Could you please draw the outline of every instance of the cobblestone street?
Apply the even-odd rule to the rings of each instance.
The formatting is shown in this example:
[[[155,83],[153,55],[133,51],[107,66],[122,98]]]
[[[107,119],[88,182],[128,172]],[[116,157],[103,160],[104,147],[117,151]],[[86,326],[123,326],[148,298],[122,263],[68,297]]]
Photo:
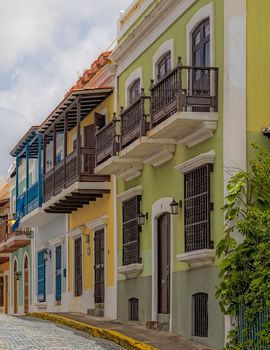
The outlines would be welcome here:
[[[81,333],[75,332],[70,329],[59,327],[54,324],[48,322],[24,319],[20,319],[12,316],[0,315],[0,349],[33,350],[45,349],[50,350],[121,350],[122,348],[116,345],[106,341],[92,338]]]

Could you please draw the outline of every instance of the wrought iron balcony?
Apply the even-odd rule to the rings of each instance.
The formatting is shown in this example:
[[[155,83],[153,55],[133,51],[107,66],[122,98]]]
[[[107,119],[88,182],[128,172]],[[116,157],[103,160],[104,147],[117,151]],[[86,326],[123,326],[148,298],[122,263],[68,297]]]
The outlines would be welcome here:
[[[203,67],[183,66],[179,57],[177,66],[160,80],[156,84],[152,79],[150,88],[151,94],[151,128],[153,128],[160,123],[177,112],[217,112],[218,108],[218,68],[212,67]]]
[[[108,159],[113,156],[116,156],[118,151],[119,151],[119,145],[117,131],[117,123],[118,121],[116,117],[116,113],[114,113],[113,120],[101,129],[96,132],[96,163],[97,167],[99,165]]]
[[[143,136],[146,136],[146,134],[149,129],[150,124],[147,120],[149,113],[146,113],[146,101],[150,101],[150,97],[144,95],[144,89],[142,89],[140,97],[131,105],[125,109],[121,107],[120,117],[121,121],[120,149],[123,150],[127,146],[137,139]]]

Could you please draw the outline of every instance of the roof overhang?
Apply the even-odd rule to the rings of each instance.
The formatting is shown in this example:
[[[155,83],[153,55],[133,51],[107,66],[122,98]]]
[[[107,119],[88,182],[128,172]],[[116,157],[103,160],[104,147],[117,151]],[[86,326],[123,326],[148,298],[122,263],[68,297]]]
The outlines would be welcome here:
[[[32,126],[23,137],[17,144],[10,153],[11,156],[15,157],[22,152],[32,139],[33,140],[36,135],[37,131],[39,127],[37,126]]]
[[[113,87],[102,87],[98,88],[90,88],[78,89],[71,92],[55,109],[48,117],[41,126],[38,131],[40,133],[45,134],[43,133],[49,134],[53,129],[55,125],[56,131],[60,132],[64,130],[64,120],[63,118],[66,114],[68,121],[68,125],[67,123],[68,130],[72,129],[77,123],[77,118],[78,104],[80,101],[80,115],[81,120],[83,119],[103,101],[113,92]]]

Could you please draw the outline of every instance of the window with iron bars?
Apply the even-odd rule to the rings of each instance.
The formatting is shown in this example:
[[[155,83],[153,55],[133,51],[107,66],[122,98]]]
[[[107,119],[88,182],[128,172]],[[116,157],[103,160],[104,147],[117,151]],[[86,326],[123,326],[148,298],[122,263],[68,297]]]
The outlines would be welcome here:
[[[140,252],[140,227],[138,224],[138,215],[140,212],[140,204],[141,198],[140,196],[136,196],[124,202],[122,207],[123,229],[123,244],[122,251],[123,255],[122,260],[123,266],[135,263],[141,263]]]
[[[75,249],[74,254],[75,252],[75,273],[74,277],[75,287],[75,296],[81,296],[82,294],[82,240],[81,238],[77,238],[74,243]]]
[[[211,241],[210,218],[210,212],[213,206],[210,200],[210,174],[213,169],[213,164],[206,164],[189,172],[184,175],[184,220],[185,242],[185,252],[186,252],[204,249],[213,249],[213,241]]]
[[[128,301],[128,305],[129,315],[128,317],[129,321],[138,321],[139,319],[139,300],[136,298],[130,298]]]
[[[193,323],[192,327],[193,331],[192,335],[194,336],[201,337],[208,337],[208,294],[204,293],[197,293],[192,296],[193,308],[193,318],[192,316]]]

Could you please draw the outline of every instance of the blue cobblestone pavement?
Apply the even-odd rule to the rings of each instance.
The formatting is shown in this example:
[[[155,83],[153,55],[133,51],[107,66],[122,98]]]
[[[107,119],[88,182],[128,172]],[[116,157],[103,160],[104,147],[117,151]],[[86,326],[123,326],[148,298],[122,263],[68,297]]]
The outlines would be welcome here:
[[[79,332],[77,332],[71,329],[60,327],[52,323],[36,320],[25,319],[4,315],[0,315],[0,349],[29,350],[40,350],[38,349],[54,350],[121,350],[122,348],[112,343],[103,340],[92,338]]]

